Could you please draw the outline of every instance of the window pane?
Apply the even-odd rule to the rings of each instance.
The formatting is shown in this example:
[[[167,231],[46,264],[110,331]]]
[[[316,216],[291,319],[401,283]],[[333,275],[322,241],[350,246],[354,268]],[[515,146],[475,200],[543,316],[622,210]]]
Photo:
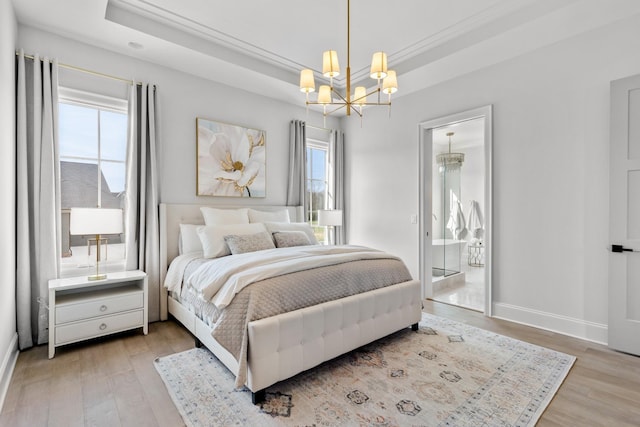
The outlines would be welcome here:
[[[60,137],[60,162],[62,225],[62,269],[70,274],[87,273],[82,270],[95,262],[95,236],[72,236],[69,232],[70,207],[87,207],[124,208],[124,200],[128,114],[103,110],[98,107],[69,104],[59,102]],[[101,236],[107,239],[102,256],[103,261],[119,263],[124,257],[124,235]],[[91,243],[90,251],[87,242]]]
[[[326,180],[326,150],[312,150],[312,172],[311,179],[320,180]]]
[[[306,198],[305,202],[309,209],[309,216],[307,220],[311,223],[315,235],[319,242],[323,243],[326,238],[326,227],[317,227],[317,215],[319,209],[325,209],[327,206],[327,187],[328,179],[327,174],[328,148],[328,144],[318,141],[314,141],[314,145],[307,147],[307,160],[306,169],[307,173],[306,188]]]
[[[60,152],[60,157],[70,156],[95,159],[98,155],[98,135],[97,131],[98,115],[98,110],[64,103],[59,103],[59,124]]]
[[[122,162],[126,162],[127,127],[127,114],[119,113],[108,111],[101,111],[100,114],[101,160],[117,160]]]
[[[124,162],[113,162],[103,161],[101,164],[102,175],[104,180],[102,184],[102,207],[106,207],[121,208],[121,205],[115,206],[111,206],[109,197],[105,198],[105,195],[110,195],[110,197],[118,197],[117,195],[125,191],[125,182],[126,170]]]
[[[98,166],[96,161],[80,161],[73,159],[61,158],[60,163],[61,193],[61,207],[64,209],[75,207],[96,207],[98,204]]]

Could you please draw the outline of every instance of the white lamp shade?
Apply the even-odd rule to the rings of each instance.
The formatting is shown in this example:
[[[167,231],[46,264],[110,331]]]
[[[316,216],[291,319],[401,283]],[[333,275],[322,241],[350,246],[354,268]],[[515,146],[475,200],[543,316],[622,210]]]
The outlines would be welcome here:
[[[362,105],[366,103],[367,94],[366,93],[366,88],[363,86],[359,86],[355,88],[355,89],[353,101],[355,104]]]
[[[313,72],[311,69],[305,69],[301,70],[300,77],[300,90],[305,93],[314,92],[315,90],[315,84]]]
[[[342,226],[342,218],[343,214],[342,210],[318,210],[318,226]]]
[[[374,79],[381,79],[387,76],[387,58],[386,53],[382,52],[375,52],[373,55],[371,65],[370,73],[370,77]]]
[[[388,70],[387,72],[387,76],[384,78],[383,83],[383,92],[387,94],[391,94],[396,92],[398,88],[396,73],[396,72],[392,70]]]
[[[339,65],[338,60],[337,51],[333,50],[323,52],[323,75],[326,77],[335,77],[340,74],[339,69]]]
[[[317,102],[321,104],[328,104],[332,102],[331,89],[331,87],[327,85],[321,85],[319,89],[318,95]]]
[[[119,234],[123,232],[123,214],[121,209],[85,208],[72,208],[70,215],[70,234],[77,235]]]

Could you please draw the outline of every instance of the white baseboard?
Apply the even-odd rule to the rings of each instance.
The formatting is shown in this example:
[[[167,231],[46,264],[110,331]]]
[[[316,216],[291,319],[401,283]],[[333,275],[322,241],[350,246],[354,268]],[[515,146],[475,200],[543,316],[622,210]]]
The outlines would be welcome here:
[[[493,317],[511,321],[522,324],[570,336],[605,345],[607,345],[608,339],[608,327],[607,325],[550,313],[512,305],[503,303],[493,303]]]
[[[8,390],[12,376],[17,360],[19,354],[18,347],[18,336],[17,332],[13,337],[2,360],[2,364],[0,366],[0,411],[2,410]]]

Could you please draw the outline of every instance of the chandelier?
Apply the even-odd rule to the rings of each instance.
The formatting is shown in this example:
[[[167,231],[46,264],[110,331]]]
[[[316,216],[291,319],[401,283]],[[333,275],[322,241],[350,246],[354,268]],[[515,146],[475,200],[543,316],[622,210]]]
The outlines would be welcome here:
[[[455,170],[459,169],[462,165],[465,157],[464,153],[451,152],[451,138],[454,134],[454,132],[449,132],[445,134],[448,136],[448,141],[449,151],[444,153],[437,154],[436,161],[440,167],[440,172],[447,170]]]
[[[362,86],[356,87],[352,95],[351,90],[350,46],[350,0],[347,0],[347,57],[346,80],[346,91],[343,96],[333,85],[333,78],[340,74],[337,52],[333,50],[325,51],[323,55],[323,76],[330,78],[330,85],[320,85],[316,101],[309,101],[309,93],[316,91],[313,69],[302,69],[300,75],[300,90],[306,94],[306,105],[322,105],[324,117],[345,108],[347,116],[350,116],[352,111],[356,113],[362,118],[362,107],[366,105],[385,106],[391,106],[391,94],[396,92],[398,87],[397,82],[396,72],[387,68],[387,54],[381,51],[373,54],[370,71],[370,77],[377,80],[377,87],[368,93],[366,87]],[[388,94],[388,99],[382,102],[380,92]],[[368,97],[377,94],[376,101],[369,101]],[[336,106],[328,111],[327,106]],[[332,96],[336,94],[337,100]]]

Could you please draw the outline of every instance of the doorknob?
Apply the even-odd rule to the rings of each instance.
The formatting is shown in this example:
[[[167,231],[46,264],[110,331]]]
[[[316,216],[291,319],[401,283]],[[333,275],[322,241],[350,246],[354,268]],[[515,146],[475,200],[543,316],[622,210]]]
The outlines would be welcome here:
[[[611,247],[611,251],[616,253],[629,252],[636,252],[634,249],[630,248],[626,248],[621,245],[612,245]]]

